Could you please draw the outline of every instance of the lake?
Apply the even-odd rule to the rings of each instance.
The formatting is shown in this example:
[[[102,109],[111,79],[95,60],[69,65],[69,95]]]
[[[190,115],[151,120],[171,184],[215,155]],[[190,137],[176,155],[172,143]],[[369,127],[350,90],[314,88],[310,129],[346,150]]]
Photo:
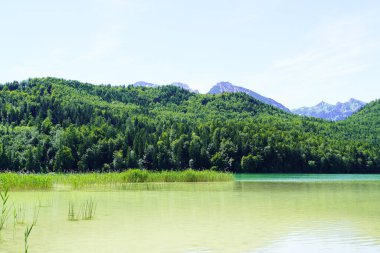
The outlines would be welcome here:
[[[380,252],[380,175],[236,175],[236,182],[220,183],[183,183],[126,185],[110,189],[91,189],[78,191],[61,188],[50,191],[11,192],[9,202],[20,210],[20,225],[14,222],[13,207],[8,218],[7,227],[0,232],[0,252],[15,253],[23,252],[25,227],[32,222],[33,216],[39,211],[37,224],[33,229],[29,238],[29,253],[40,252],[58,253],[77,252],[116,252],[179,252],[183,253],[198,252],[249,252],[255,253],[340,252],[348,253],[355,252]],[[96,211],[93,220],[68,221],[69,202],[78,208],[89,200],[96,204]]]

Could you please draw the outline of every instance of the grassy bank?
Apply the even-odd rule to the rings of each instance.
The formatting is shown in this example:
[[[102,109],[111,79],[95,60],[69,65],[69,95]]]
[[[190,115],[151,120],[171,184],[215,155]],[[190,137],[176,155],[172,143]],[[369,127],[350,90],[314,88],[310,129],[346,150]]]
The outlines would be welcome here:
[[[230,181],[234,180],[233,175],[229,173],[225,173],[212,171],[196,171],[192,170],[178,171],[168,171],[154,172],[136,169],[132,169],[119,173],[115,172],[109,173],[98,173],[76,174],[31,174],[1,173],[0,176],[0,189],[10,188],[11,189],[50,189],[57,185],[63,185],[70,186],[74,188],[79,188],[94,185],[110,185],[130,183],[168,182],[215,182]]]

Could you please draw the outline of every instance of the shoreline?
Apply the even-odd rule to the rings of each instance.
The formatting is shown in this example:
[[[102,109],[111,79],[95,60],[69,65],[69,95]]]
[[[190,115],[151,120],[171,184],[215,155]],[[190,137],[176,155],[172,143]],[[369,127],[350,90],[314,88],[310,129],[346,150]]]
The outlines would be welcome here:
[[[119,185],[126,184],[151,183],[170,183],[181,182],[185,183],[208,182],[225,182],[234,181],[235,179],[232,173],[211,171],[212,170],[197,171],[189,169],[182,171],[149,171],[137,169],[131,169],[121,172],[93,173],[69,174],[22,174],[9,172],[7,173],[0,173],[0,189],[21,190],[47,190],[52,189],[57,185],[67,186],[73,189],[78,189],[91,186]]]

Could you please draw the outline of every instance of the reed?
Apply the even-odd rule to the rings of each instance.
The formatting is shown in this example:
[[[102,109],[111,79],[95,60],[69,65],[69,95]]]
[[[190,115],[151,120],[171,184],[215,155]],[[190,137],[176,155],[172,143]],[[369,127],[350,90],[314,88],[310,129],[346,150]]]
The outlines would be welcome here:
[[[24,252],[27,253],[29,248],[28,239],[32,230],[34,226],[33,223],[31,226],[27,226],[24,233]]]
[[[56,186],[68,186],[76,189],[88,186],[105,185],[113,185],[129,183],[171,182],[214,182],[233,181],[234,177],[231,173],[227,173],[207,170],[203,171],[188,170],[180,171],[151,171],[136,169],[130,169],[122,172],[100,173],[74,174],[27,174],[5,173],[0,174],[0,187],[23,190],[30,189],[50,189]]]
[[[31,189],[47,189],[52,188],[54,175],[48,174],[30,174],[8,173],[0,173],[0,188],[9,189],[18,189],[22,190]]]
[[[24,233],[24,253],[28,253],[29,247],[29,243],[28,241],[31,233],[34,227],[36,226],[39,215],[39,208],[37,209],[35,209],[33,220],[31,226],[27,225],[25,230]]]
[[[3,192],[0,192],[1,202],[2,200],[2,205],[0,217],[0,232],[4,227],[9,214],[8,199],[9,201],[9,188],[5,188],[7,189]]]
[[[74,208],[74,204],[71,200],[69,203],[68,214],[68,220],[70,221],[74,221],[78,220],[77,215],[75,213]]]
[[[71,201],[69,202],[68,215],[68,220],[70,221],[87,220],[91,220],[94,218],[96,210],[96,204],[91,198],[80,205],[79,211],[76,212],[74,203]]]
[[[92,220],[94,218],[96,209],[96,203],[91,199],[90,199],[86,201],[85,202],[82,206],[81,211],[81,219],[84,220]]]
[[[35,225],[33,222],[30,226],[28,225],[25,230],[24,235],[24,253],[28,253],[29,247],[29,245],[28,240],[32,230],[33,230],[33,229]]]

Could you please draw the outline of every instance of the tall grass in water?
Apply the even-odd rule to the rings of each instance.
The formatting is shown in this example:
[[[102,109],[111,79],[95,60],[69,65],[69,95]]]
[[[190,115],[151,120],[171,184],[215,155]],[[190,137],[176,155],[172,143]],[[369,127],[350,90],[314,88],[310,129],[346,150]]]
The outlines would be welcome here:
[[[76,221],[77,219],[77,215],[75,213],[74,208],[74,204],[71,200],[69,203],[68,214],[68,220],[71,221]]]
[[[9,195],[9,189],[7,188],[4,192],[0,192],[1,203],[2,205],[0,217],[0,231],[3,229],[9,214],[10,208],[8,207]],[[28,253],[29,246],[28,241],[30,235],[37,222],[39,214],[39,207],[38,209],[36,208],[34,212],[33,223],[29,226],[28,224],[24,232],[24,253]],[[25,211],[24,209],[20,207],[18,208],[14,207],[14,229],[15,227],[16,222],[19,223],[24,222],[25,218]]]
[[[38,211],[35,211],[33,221],[31,225],[29,226],[28,224],[27,226],[24,233],[24,253],[28,253],[29,247],[29,242],[28,244],[29,237],[33,229],[37,223],[38,218],[39,214],[39,208]]]
[[[34,228],[34,224],[30,225],[32,226],[27,226],[24,233],[24,253],[28,253],[29,246],[28,241],[28,239],[33,228]]]
[[[82,220],[90,220],[94,218],[95,213],[96,209],[96,205],[92,199],[88,199],[82,206],[81,211],[81,216]]]
[[[0,174],[0,186],[6,186],[12,189],[49,189],[56,185],[64,185],[76,188],[80,188],[93,185],[114,185],[128,183],[139,183],[162,182],[212,182],[233,181],[235,177],[230,173],[226,173],[206,170],[204,171],[187,170],[181,171],[162,171],[158,172],[136,169],[130,169],[123,172],[76,174],[36,174],[22,174],[10,173]]]
[[[107,173],[71,174],[62,175],[56,182],[71,185],[76,188],[78,188],[89,185],[105,185],[109,184],[132,183],[166,182],[214,182],[233,181],[234,179],[233,174],[206,170],[207,171],[196,171],[191,169],[182,171],[162,171],[158,172],[136,169],[131,169],[118,173]]]
[[[7,218],[9,214],[9,208],[7,204],[8,204],[9,196],[9,192],[8,187],[4,192],[0,192],[0,195],[2,203],[2,207],[0,217],[0,231],[3,229],[6,222]]]
[[[68,220],[70,221],[87,220],[91,220],[94,218],[96,210],[96,204],[92,199],[88,199],[90,200],[87,200],[83,203],[82,204],[77,212],[75,211],[75,207],[73,202],[71,200],[69,203],[68,216]]]
[[[32,223],[29,227],[29,225],[26,226],[24,233],[24,253],[28,253],[29,247],[29,242],[28,242],[30,234],[35,226],[36,226],[38,218],[40,211],[39,207],[34,210],[34,214]]]
[[[28,174],[8,173],[0,173],[0,188],[9,189],[47,189],[52,188],[55,175],[49,174]]]

